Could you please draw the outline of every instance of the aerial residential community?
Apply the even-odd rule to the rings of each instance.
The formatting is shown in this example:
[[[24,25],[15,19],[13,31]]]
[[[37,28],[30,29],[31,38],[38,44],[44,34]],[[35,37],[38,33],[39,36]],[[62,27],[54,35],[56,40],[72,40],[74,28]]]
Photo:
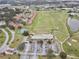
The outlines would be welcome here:
[[[79,0],[0,0],[0,59],[79,59]]]

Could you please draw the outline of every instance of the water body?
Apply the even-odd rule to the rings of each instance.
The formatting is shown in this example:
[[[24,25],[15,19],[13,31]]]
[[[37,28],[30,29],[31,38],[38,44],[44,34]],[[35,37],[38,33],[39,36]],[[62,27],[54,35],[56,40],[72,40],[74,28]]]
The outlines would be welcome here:
[[[76,32],[79,30],[79,20],[76,19],[72,19],[70,16],[67,21],[68,24],[71,30],[71,31]]]

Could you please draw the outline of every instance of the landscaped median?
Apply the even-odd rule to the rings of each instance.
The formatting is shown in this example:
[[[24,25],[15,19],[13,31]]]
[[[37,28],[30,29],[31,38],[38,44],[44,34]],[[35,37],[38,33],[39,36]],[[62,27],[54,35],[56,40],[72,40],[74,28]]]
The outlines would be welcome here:
[[[11,32],[6,28],[5,29],[8,34],[9,34],[9,38],[7,44],[9,44],[10,39],[11,41],[12,36]]]
[[[10,43],[10,45],[9,45],[11,48],[17,48],[21,42],[22,40],[22,35],[18,33],[18,29],[15,30],[14,31],[8,28],[5,28],[6,32],[8,33],[9,38],[7,44],[9,44]],[[2,45],[3,42],[5,41],[5,34],[2,32],[0,39],[1,38],[0,41],[1,42],[0,45]],[[12,35],[14,36],[14,39],[12,38]],[[12,39],[14,40],[11,42]],[[14,34],[11,33],[13,32]],[[12,32],[11,32],[12,31]],[[10,42],[11,42],[11,43]]]
[[[0,31],[0,45],[1,47],[4,42],[5,40],[5,33],[2,31]]]

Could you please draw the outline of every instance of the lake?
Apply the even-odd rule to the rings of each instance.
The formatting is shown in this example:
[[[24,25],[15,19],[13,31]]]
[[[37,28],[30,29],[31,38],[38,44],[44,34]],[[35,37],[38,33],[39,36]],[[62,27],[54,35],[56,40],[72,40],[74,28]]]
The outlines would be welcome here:
[[[79,30],[79,20],[75,19],[72,19],[70,16],[67,21],[68,24],[71,30],[71,31],[75,32]]]

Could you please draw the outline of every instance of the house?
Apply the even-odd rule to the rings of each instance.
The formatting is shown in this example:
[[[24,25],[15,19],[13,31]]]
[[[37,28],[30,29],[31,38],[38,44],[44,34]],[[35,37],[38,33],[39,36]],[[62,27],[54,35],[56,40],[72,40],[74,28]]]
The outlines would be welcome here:
[[[14,18],[17,20],[21,19],[23,17],[20,15],[16,15]]]
[[[28,21],[27,20],[28,24],[32,24],[33,21],[37,15],[37,13],[36,12],[32,12],[30,16],[29,14]]]
[[[34,35],[30,38],[33,40],[42,40],[49,39],[53,39],[53,35],[51,34],[37,34],[35,35]]]
[[[0,21],[0,26],[2,26],[6,25],[6,22],[4,21]]]
[[[19,28],[23,27],[23,25],[15,22],[10,21],[12,22],[9,22],[9,26],[13,26],[15,28]]]

